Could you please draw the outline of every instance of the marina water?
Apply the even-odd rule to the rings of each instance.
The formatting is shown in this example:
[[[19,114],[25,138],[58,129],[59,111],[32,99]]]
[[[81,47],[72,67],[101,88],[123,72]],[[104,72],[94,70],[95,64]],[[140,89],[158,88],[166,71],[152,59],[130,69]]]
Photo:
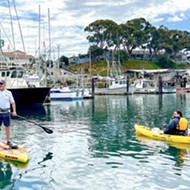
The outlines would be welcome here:
[[[14,118],[12,120],[12,140],[27,149],[30,154],[30,159],[29,164],[18,166],[2,161],[0,163],[0,189],[13,189],[26,190],[30,189],[81,190],[117,190],[115,189],[128,190],[134,189],[137,190],[154,189],[158,190],[173,189],[189,189],[190,169],[190,146],[184,145],[171,144],[161,141],[157,141],[136,136],[134,126],[137,123],[154,127],[160,127],[165,123],[169,122],[171,116],[174,110],[179,109],[183,112],[184,116],[190,121],[190,108],[189,104],[190,96],[189,92],[184,94],[144,95],[116,96],[97,96],[93,99],[68,102],[51,102],[51,105],[26,107],[17,109],[18,114],[28,118],[28,121]],[[54,134],[48,134],[38,126],[33,124],[29,120],[54,130]],[[5,139],[4,127],[1,127],[0,137],[2,141]]]

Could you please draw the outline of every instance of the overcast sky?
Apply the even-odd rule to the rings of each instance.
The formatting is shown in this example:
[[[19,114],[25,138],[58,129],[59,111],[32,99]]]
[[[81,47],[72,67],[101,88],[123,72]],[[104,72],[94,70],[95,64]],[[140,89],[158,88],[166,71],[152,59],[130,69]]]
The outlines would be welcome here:
[[[84,28],[97,19],[110,19],[114,21],[118,24],[124,23],[129,20],[142,17],[149,21],[152,25],[157,26],[163,25],[171,29],[176,29],[190,31],[190,0],[136,0],[58,0],[31,0],[33,1],[25,0],[0,0],[0,10],[1,36],[5,41],[4,51],[14,48],[13,41],[15,41],[15,49],[24,50],[21,39],[18,24],[14,18],[13,21],[13,29],[15,34],[13,39],[11,32],[10,12],[13,19],[16,14],[14,4],[15,3],[23,37],[25,50],[28,54],[35,55],[40,43],[40,52],[47,52],[49,44],[49,36],[51,36],[52,58],[55,59],[60,55],[71,56],[86,53],[89,46],[89,44],[85,37],[89,34],[84,32]],[[50,26],[48,23],[48,8],[50,13]],[[40,13],[41,23],[39,28],[39,11]],[[7,6],[10,1],[11,9]],[[39,41],[39,35],[41,40]]]

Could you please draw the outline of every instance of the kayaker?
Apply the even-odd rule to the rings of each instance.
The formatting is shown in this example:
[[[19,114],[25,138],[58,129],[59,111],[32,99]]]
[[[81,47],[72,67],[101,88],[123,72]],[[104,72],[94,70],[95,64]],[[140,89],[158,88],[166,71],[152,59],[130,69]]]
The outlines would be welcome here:
[[[187,132],[188,128],[188,122],[186,118],[184,118],[181,111],[177,110],[178,111],[174,111],[172,118],[170,122],[166,127],[164,131],[164,134],[180,135],[185,135],[183,136],[187,135],[188,131]]]
[[[0,80],[0,125],[1,127],[2,123],[4,124],[6,132],[6,135],[7,145],[11,146],[9,147],[17,150],[18,146],[13,144],[10,140],[11,133],[10,124],[10,115],[11,109],[10,104],[12,107],[12,114],[13,116],[17,116],[16,109],[16,104],[15,102],[12,94],[11,91],[7,90],[6,87],[5,80]]]

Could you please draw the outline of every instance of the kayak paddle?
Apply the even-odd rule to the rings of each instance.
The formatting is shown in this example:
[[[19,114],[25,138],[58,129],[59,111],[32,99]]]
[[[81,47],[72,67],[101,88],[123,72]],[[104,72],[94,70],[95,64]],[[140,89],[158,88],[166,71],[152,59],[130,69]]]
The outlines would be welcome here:
[[[27,119],[28,118],[18,115],[16,116],[22,119],[27,121],[28,122],[35,124],[35,125],[40,127],[46,132],[49,134],[53,133],[53,131],[52,130],[37,123]]]

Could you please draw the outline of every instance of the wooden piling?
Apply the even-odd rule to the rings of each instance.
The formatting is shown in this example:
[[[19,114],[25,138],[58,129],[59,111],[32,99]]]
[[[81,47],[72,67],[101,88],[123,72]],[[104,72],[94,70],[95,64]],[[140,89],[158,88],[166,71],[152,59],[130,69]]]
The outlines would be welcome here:
[[[162,94],[162,89],[163,85],[162,78],[163,77],[159,76],[159,80],[158,93],[161,94]]]

